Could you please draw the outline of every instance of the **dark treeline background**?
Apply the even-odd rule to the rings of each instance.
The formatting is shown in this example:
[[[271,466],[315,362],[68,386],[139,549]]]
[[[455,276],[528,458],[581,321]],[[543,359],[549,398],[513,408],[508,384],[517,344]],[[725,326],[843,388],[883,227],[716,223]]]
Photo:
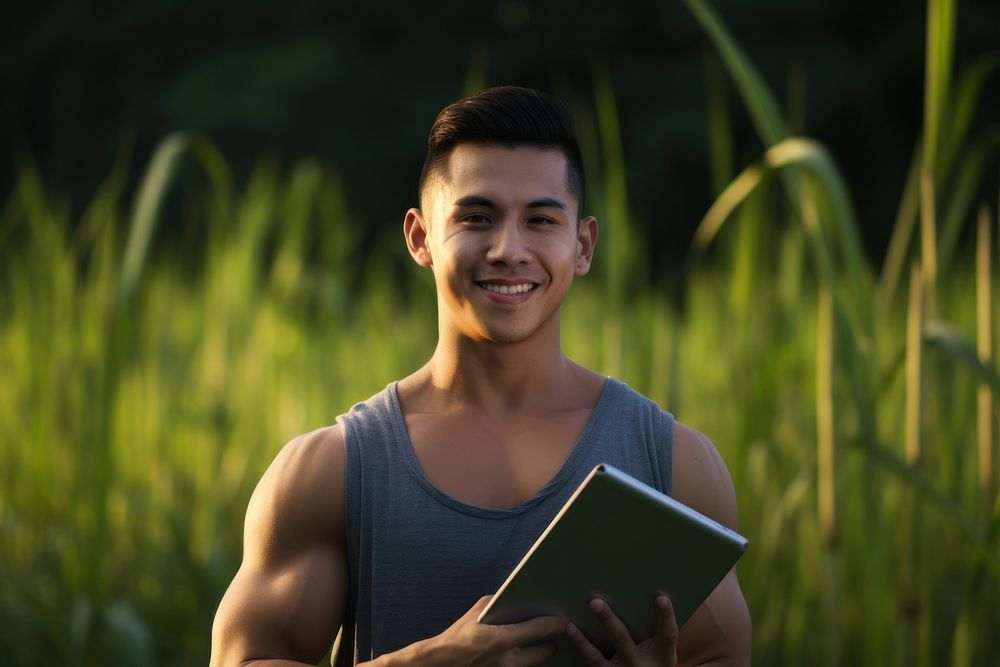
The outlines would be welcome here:
[[[668,273],[688,248],[693,229],[715,194],[708,162],[707,96],[713,75],[724,82],[732,112],[734,171],[759,158],[762,148],[736,95],[692,17],[680,2],[641,0],[622,2],[526,2],[519,0],[410,2],[195,2],[188,0],[20,3],[7,7],[1,29],[4,102],[0,116],[3,182],[10,183],[20,164],[35,162],[47,186],[74,210],[80,210],[117,163],[137,180],[156,142],[174,129],[199,132],[217,144],[240,181],[262,156],[284,165],[309,155],[340,171],[352,221],[363,229],[366,246],[397,224],[412,203],[426,135],[436,112],[474,82],[532,85],[558,93],[585,119],[593,111],[595,68],[608,68],[620,118],[633,224],[648,241],[649,260],[658,274]],[[834,153],[852,192],[866,249],[876,264],[885,249],[908,164],[921,130],[926,17],[924,4],[901,1],[720,0],[714,4],[782,100],[796,131],[820,140]],[[1000,46],[1000,2],[962,2],[958,17],[955,64]],[[979,112],[1000,106],[1000,86],[989,86]]]

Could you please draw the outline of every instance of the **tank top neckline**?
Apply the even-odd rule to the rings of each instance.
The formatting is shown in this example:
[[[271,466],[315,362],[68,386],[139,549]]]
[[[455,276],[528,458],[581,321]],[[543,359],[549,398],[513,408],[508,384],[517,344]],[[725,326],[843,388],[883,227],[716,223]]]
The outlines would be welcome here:
[[[567,459],[553,477],[533,495],[518,505],[508,508],[482,506],[464,502],[439,489],[428,478],[418,460],[407,430],[397,392],[398,380],[387,387],[390,406],[390,419],[396,442],[400,445],[407,470],[424,491],[443,505],[462,513],[489,519],[514,518],[528,511],[559,490],[566,480],[572,477],[595,444],[600,424],[604,415],[612,409],[623,385],[613,377],[607,377],[605,384],[582,432]]]

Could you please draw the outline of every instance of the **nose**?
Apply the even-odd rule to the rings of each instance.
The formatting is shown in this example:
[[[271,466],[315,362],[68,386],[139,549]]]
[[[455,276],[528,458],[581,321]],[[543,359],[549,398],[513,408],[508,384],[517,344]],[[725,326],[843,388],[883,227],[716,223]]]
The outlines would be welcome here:
[[[487,251],[487,261],[492,264],[498,264],[510,266],[528,263],[531,256],[524,230],[516,221],[503,221],[495,227],[490,240],[490,245]]]

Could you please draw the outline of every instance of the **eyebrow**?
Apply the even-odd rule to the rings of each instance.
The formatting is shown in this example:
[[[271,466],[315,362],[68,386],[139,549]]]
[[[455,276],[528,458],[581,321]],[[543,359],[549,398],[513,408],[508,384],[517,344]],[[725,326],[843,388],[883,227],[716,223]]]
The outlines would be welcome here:
[[[461,207],[479,206],[499,210],[500,207],[494,202],[486,197],[478,195],[469,195],[458,199],[454,202],[454,206]],[[542,208],[556,208],[564,211],[568,211],[568,205],[560,200],[549,197],[542,197],[528,203],[525,207],[529,209]]]

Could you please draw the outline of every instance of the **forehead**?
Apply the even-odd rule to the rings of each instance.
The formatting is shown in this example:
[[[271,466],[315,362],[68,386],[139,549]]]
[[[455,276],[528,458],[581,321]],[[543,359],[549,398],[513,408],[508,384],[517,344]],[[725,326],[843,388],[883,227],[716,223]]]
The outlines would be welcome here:
[[[449,157],[447,173],[436,184],[450,201],[471,194],[476,194],[493,197],[514,205],[544,197],[556,198],[568,203],[575,200],[568,191],[567,159],[561,150],[526,147],[508,147],[495,145],[459,144],[452,151]]]

